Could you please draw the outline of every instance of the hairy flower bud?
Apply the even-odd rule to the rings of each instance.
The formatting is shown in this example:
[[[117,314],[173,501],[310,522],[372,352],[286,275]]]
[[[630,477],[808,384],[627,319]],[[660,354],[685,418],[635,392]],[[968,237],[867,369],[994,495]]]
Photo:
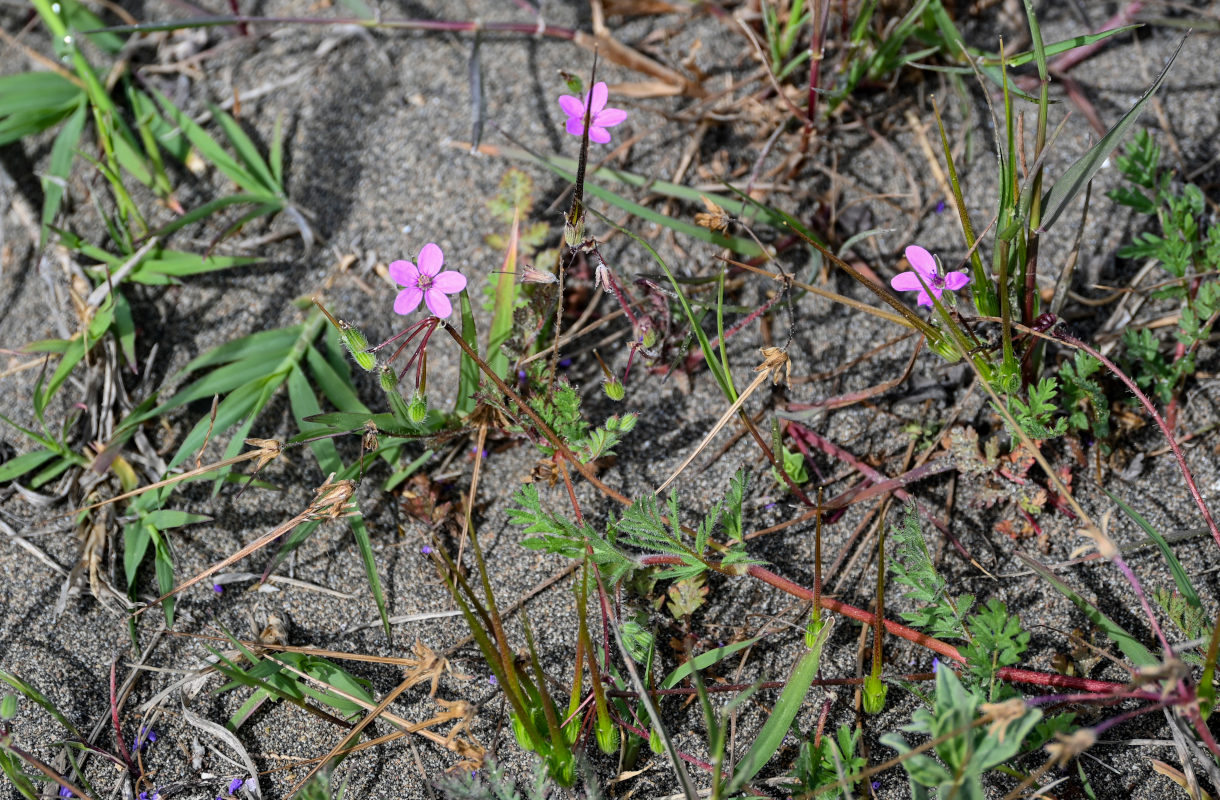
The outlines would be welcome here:
[[[353,359],[363,370],[371,372],[376,368],[376,359],[372,353],[368,352],[368,341],[361,331],[348,323],[341,321],[339,329],[342,342],[351,355]]]

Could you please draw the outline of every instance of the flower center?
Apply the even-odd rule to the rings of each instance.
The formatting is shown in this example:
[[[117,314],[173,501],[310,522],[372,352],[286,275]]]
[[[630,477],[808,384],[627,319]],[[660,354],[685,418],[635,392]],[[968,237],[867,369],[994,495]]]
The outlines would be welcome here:
[[[929,282],[932,286],[936,288],[943,289],[945,285],[945,278],[938,274],[933,274]]]
[[[417,285],[420,290],[426,291],[432,287],[433,281],[433,277],[422,273],[418,276]]]

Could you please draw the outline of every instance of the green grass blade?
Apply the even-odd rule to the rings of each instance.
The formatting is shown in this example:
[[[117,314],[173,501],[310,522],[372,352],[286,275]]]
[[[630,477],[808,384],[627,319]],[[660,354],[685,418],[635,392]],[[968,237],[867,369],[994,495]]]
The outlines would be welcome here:
[[[0,680],[10,685],[21,694],[44,709],[69,732],[78,739],[84,739],[83,734],[54,704],[39,691],[19,677],[0,668]]]
[[[246,192],[250,194],[262,195],[268,192],[267,188],[259,179],[236,160],[207,132],[173,104],[171,100],[159,91],[154,90],[155,96],[167,117],[176,125],[199,152],[201,156],[212,163]]]
[[[463,352],[460,360],[458,393],[453,413],[463,416],[473,411],[476,406],[475,394],[478,390],[480,373],[479,366]],[[477,354],[478,350],[477,332],[467,288],[460,293],[460,308],[463,339]]]
[[[1074,199],[1079,195],[1133,126],[1145,108],[1162,84],[1186,41],[1184,36],[1158,76],[1143,95],[1103,137],[1068,169],[1044,196],[1042,222],[1038,232],[1048,231]]]
[[[87,106],[83,101],[68,119],[56,137],[52,149],[48,171],[42,178],[44,198],[40,239],[40,247],[44,246],[49,226],[55,219],[61,204],[87,116]],[[82,101],[85,95],[79,94]]]
[[[754,257],[762,254],[757,244],[751,239],[724,235],[682,220],[675,219],[633,202],[587,180],[584,186],[586,194],[600,199],[630,213],[638,218],[689,236],[716,246],[727,248],[745,257]],[[565,180],[575,183],[575,174],[546,159],[526,153],[529,160],[547,168]]]
[[[282,190],[271,169],[263,159],[257,147],[234,118],[218,106],[208,104],[215,119],[225,133],[245,168],[246,172],[260,181],[265,191],[273,195],[282,195]]]
[[[731,655],[758,642],[761,637],[753,637],[753,638],[721,647],[701,654],[689,660],[678,667],[661,682],[660,687],[664,689],[672,688],[696,671],[702,671],[707,669]]]
[[[802,657],[793,671],[772,711],[745,755],[737,764],[727,790],[729,794],[735,793],[756,776],[779,748],[801,706],[812,682],[816,678],[822,651],[834,626],[835,619],[828,618],[817,635],[812,648]]]
[[[52,450],[43,449],[29,452],[11,459],[0,465],[0,482],[6,482],[20,477],[26,473],[39,467],[59,454]]]
[[[1095,625],[1106,633],[1117,645],[1130,661],[1138,667],[1150,667],[1159,664],[1158,660],[1145,646],[1093,604],[1084,598],[1064,583],[1045,566],[1032,557],[1017,550],[1017,556],[1053,587],[1075,604],[1080,611]]]
[[[1191,606],[1198,609],[1202,609],[1201,600],[1182,565],[1173,552],[1165,538],[1140,514],[1118,497],[1102,487],[1103,492],[1131,518],[1148,536],[1155,544],[1168,564],[1178,590]]]

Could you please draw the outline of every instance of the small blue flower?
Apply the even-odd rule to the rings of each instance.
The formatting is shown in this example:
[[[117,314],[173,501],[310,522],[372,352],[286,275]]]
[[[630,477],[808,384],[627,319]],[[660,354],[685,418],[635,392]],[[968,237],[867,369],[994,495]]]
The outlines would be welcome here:
[[[243,779],[239,778],[234,778],[230,783],[228,789],[228,794],[233,794],[241,788],[243,784]]]
[[[429,555],[434,551],[430,546],[425,544],[420,548],[420,553],[424,555]]]
[[[66,787],[62,786],[59,789],[58,796],[65,798],[69,798],[73,796],[72,791]]]
[[[497,680],[494,674],[488,677],[488,683],[493,686],[497,685]]]
[[[939,659],[934,656],[932,664],[932,670],[935,675],[937,673],[940,665]]]
[[[935,211],[935,213],[939,214],[944,212],[946,205],[945,201],[943,199],[938,202]]]
[[[212,587],[215,593],[219,594],[223,593],[224,589],[223,586],[215,582]]]

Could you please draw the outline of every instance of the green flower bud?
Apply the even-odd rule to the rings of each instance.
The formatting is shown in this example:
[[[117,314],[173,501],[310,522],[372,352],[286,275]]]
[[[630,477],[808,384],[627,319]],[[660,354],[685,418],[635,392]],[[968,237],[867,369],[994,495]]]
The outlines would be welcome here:
[[[379,381],[381,386],[384,391],[397,393],[397,389],[398,377],[394,370],[387,365],[383,365],[380,370],[379,377]]]
[[[877,675],[871,675],[865,679],[863,690],[863,706],[866,713],[873,714],[880,713],[884,708],[888,688]]]
[[[812,649],[815,647],[818,634],[821,632],[824,622],[817,613],[819,609],[815,608],[814,613],[809,622],[805,630],[805,641],[807,648]]]
[[[625,395],[625,389],[622,383],[616,379],[603,380],[603,389],[608,398],[616,402],[622,401]]]
[[[956,342],[950,336],[946,335],[941,338],[933,339],[929,339],[928,343],[931,350],[950,363],[955,363],[961,359],[961,353]]]
[[[413,424],[422,424],[425,420],[427,416],[427,404],[426,397],[421,394],[415,394],[412,399],[408,407],[408,417]]]
[[[655,329],[651,328],[644,332],[641,343],[644,348],[649,350],[654,348],[658,341],[658,335]]]
[[[368,352],[368,341],[360,330],[345,322],[340,322],[340,334],[342,342],[357,364],[366,371],[373,371],[376,367],[376,359],[372,353]]]

